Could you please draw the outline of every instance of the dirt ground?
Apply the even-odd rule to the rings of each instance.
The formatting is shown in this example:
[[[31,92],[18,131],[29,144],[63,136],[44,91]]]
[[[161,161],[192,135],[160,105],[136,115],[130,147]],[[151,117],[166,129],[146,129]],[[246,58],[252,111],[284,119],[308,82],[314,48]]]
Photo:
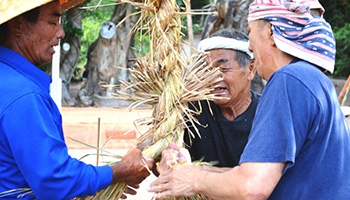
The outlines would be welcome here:
[[[70,155],[85,162],[86,163],[95,165],[99,162],[99,165],[105,164],[110,161],[116,161],[116,159],[112,157],[101,156],[97,161],[97,150],[86,145],[90,145],[93,147],[97,146],[99,132],[100,132],[101,144],[101,148],[102,148],[115,155],[124,155],[128,149],[136,146],[138,134],[135,130],[133,123],[135,120],[151,116],[151,109],[135,109],[130,112],[123,108],[96,108],[62,107],[61,110],[63,121],[63,126],[66,142],[68,146]],[[151,175],[141,183],[136,195],[128,195],[128,200],[152,200],[153,194],[146,191],[150,183],[155,180],[155,176]],[[69,138],[73,138],[79,142],[75,141]],[[86,144],[78,143],[82,142]]]
[[[140,119],[151,116],[151,109],[135,109],[131,111],[127,111],[126,108],[112,108],[108,107],[104,108],[88,107],[83,108],[79,107],[62,107],[61,110],[63,121],[63,127],[67,145],[71,149],[87,149],[89,145],[96,147],[98,146],[98,139],[100,134],[100,147],[110,149],[125,149],[134,146],[137,142],[136,138],[141,134],[135,130],[134,121]],[[73,141],[72,138],[80,142]],[[144,131],[141,128],[140,131]]]
[[[151,116],[152,109],[143,108],[135,109],[129,111],[125,108],[118,108],[106,107],[102,108],[92,107],[62,107],[61,110],[63,121],[63,126],[66,142],[69,149],[92,149],[88,146],[97,147],[99,142],[101,148],[110,149],[126,149],[135,146],[137,143],[137,138],[148,129],[139,127],[137,131],[134,124],[138,120]],[[347,119],[350,125],[350,115]]]

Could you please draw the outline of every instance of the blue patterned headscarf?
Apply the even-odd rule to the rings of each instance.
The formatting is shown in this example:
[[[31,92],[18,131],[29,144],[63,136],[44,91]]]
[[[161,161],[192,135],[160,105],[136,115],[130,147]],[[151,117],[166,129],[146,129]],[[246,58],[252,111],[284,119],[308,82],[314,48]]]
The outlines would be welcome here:
[[[309,5],[302,3],[307,1],[295,0],[256,0],[250,5],[248,18],[248,22],[260,19],[268,21],[272,24],[272,29],[276,45],[280,50],[300,59],[307,61],[324,69],[332,73],[334,72],[335,56],[336,51],[335,48],[335,39],[331,27],[323,18],[317,17],[312,17],[310,13],[309,14],[310,9]]]

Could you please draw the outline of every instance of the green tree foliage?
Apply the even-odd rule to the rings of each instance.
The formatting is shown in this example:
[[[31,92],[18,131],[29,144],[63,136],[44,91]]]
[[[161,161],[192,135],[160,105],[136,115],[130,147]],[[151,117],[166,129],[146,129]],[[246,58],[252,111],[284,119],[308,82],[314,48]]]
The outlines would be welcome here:
[[[109,21],[111,17],[115,8],[115,6],[102,6],[104,7],[100,7],[84,9],[83,15],[82,22],[83,29],[84,31],[81,42],[81,51],[79,61],[79,65],[85,66],[84,65],[86,64],[87,60],[87,55],[89,46],[98,38],[100,30],[100,26],[101,26],[103,22]],[[93,1],[87,3],[87,6],[90,6],[97,5],[98,2],[93,0]]]
[[[336,47],[337,51],[336,56],[336,70],[334,74],[336,76],[343,77],[347,77],[350,73],[350,56],[349,58],[350,52],[350,23],[345,23],[343,27],[334,27],[334,33],[336,40]]]
[[[82,30],[75,27],[65,19],[65,15],[63,18],[62,24],[66,34],[74,37],[78,37],[81,36],[81,42],[79,59],[77,68],[75,69],[74,76],[75,79],[80,79],[81,73],[84,69],[87,62],[87,55],[89,46],[97,39],[99,35],[100,27],[102,23],[108,21],[111,17],[116,6],[111,5],[107,6],[100,6],[100,0],[87,0],[80,6],[83,7],[82,18]],[[62,38],[61,44],[65,42],[65,38]]]
[[[326,11],[324,14],[324,18],[331,24],[336,40],[336,58],[335,71],[334,76],[341,77],[345,77],[349,76],[350,72],[350,57],[349,59],[350,51],[350,4],[349,0],[320,0],[321,5],[322,4]]]
[[[142,56],[146,55],[149,51],[150,42],[150,38],[145,36],[143,36],[141,37],[140,33],[136,33],[134,38],[133,49],[134,47],[134,52],[135,56]]]
[[[322,4],[326,11],[324,14],[324,17],[332,26],[337,27],[344,27],[345,23],[350,23],[350,4],[349,0],[331,0],[333,1],[327,0],[320,0],[321,5]]]

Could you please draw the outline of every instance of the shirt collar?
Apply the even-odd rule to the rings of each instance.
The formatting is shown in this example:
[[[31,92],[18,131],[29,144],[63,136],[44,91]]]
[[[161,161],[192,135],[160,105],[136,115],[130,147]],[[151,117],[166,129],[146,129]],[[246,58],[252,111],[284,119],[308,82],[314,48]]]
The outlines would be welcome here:
[[[14,51],[6,47],[2,46],[0,46],[0,62],[2,62],[6,64],[21,74],[32,80],[33,82],[45,91],[49,92],[50,88],[50,84],[52,80],[50,76],[27,60],[26,58]]]

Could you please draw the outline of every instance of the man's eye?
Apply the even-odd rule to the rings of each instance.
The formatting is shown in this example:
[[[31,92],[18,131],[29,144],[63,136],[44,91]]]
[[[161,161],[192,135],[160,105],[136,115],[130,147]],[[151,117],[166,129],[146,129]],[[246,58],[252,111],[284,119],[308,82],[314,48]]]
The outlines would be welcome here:
[[[220,67],[220,71],[222,72],[226,72],[231,68],[227,67]]]

